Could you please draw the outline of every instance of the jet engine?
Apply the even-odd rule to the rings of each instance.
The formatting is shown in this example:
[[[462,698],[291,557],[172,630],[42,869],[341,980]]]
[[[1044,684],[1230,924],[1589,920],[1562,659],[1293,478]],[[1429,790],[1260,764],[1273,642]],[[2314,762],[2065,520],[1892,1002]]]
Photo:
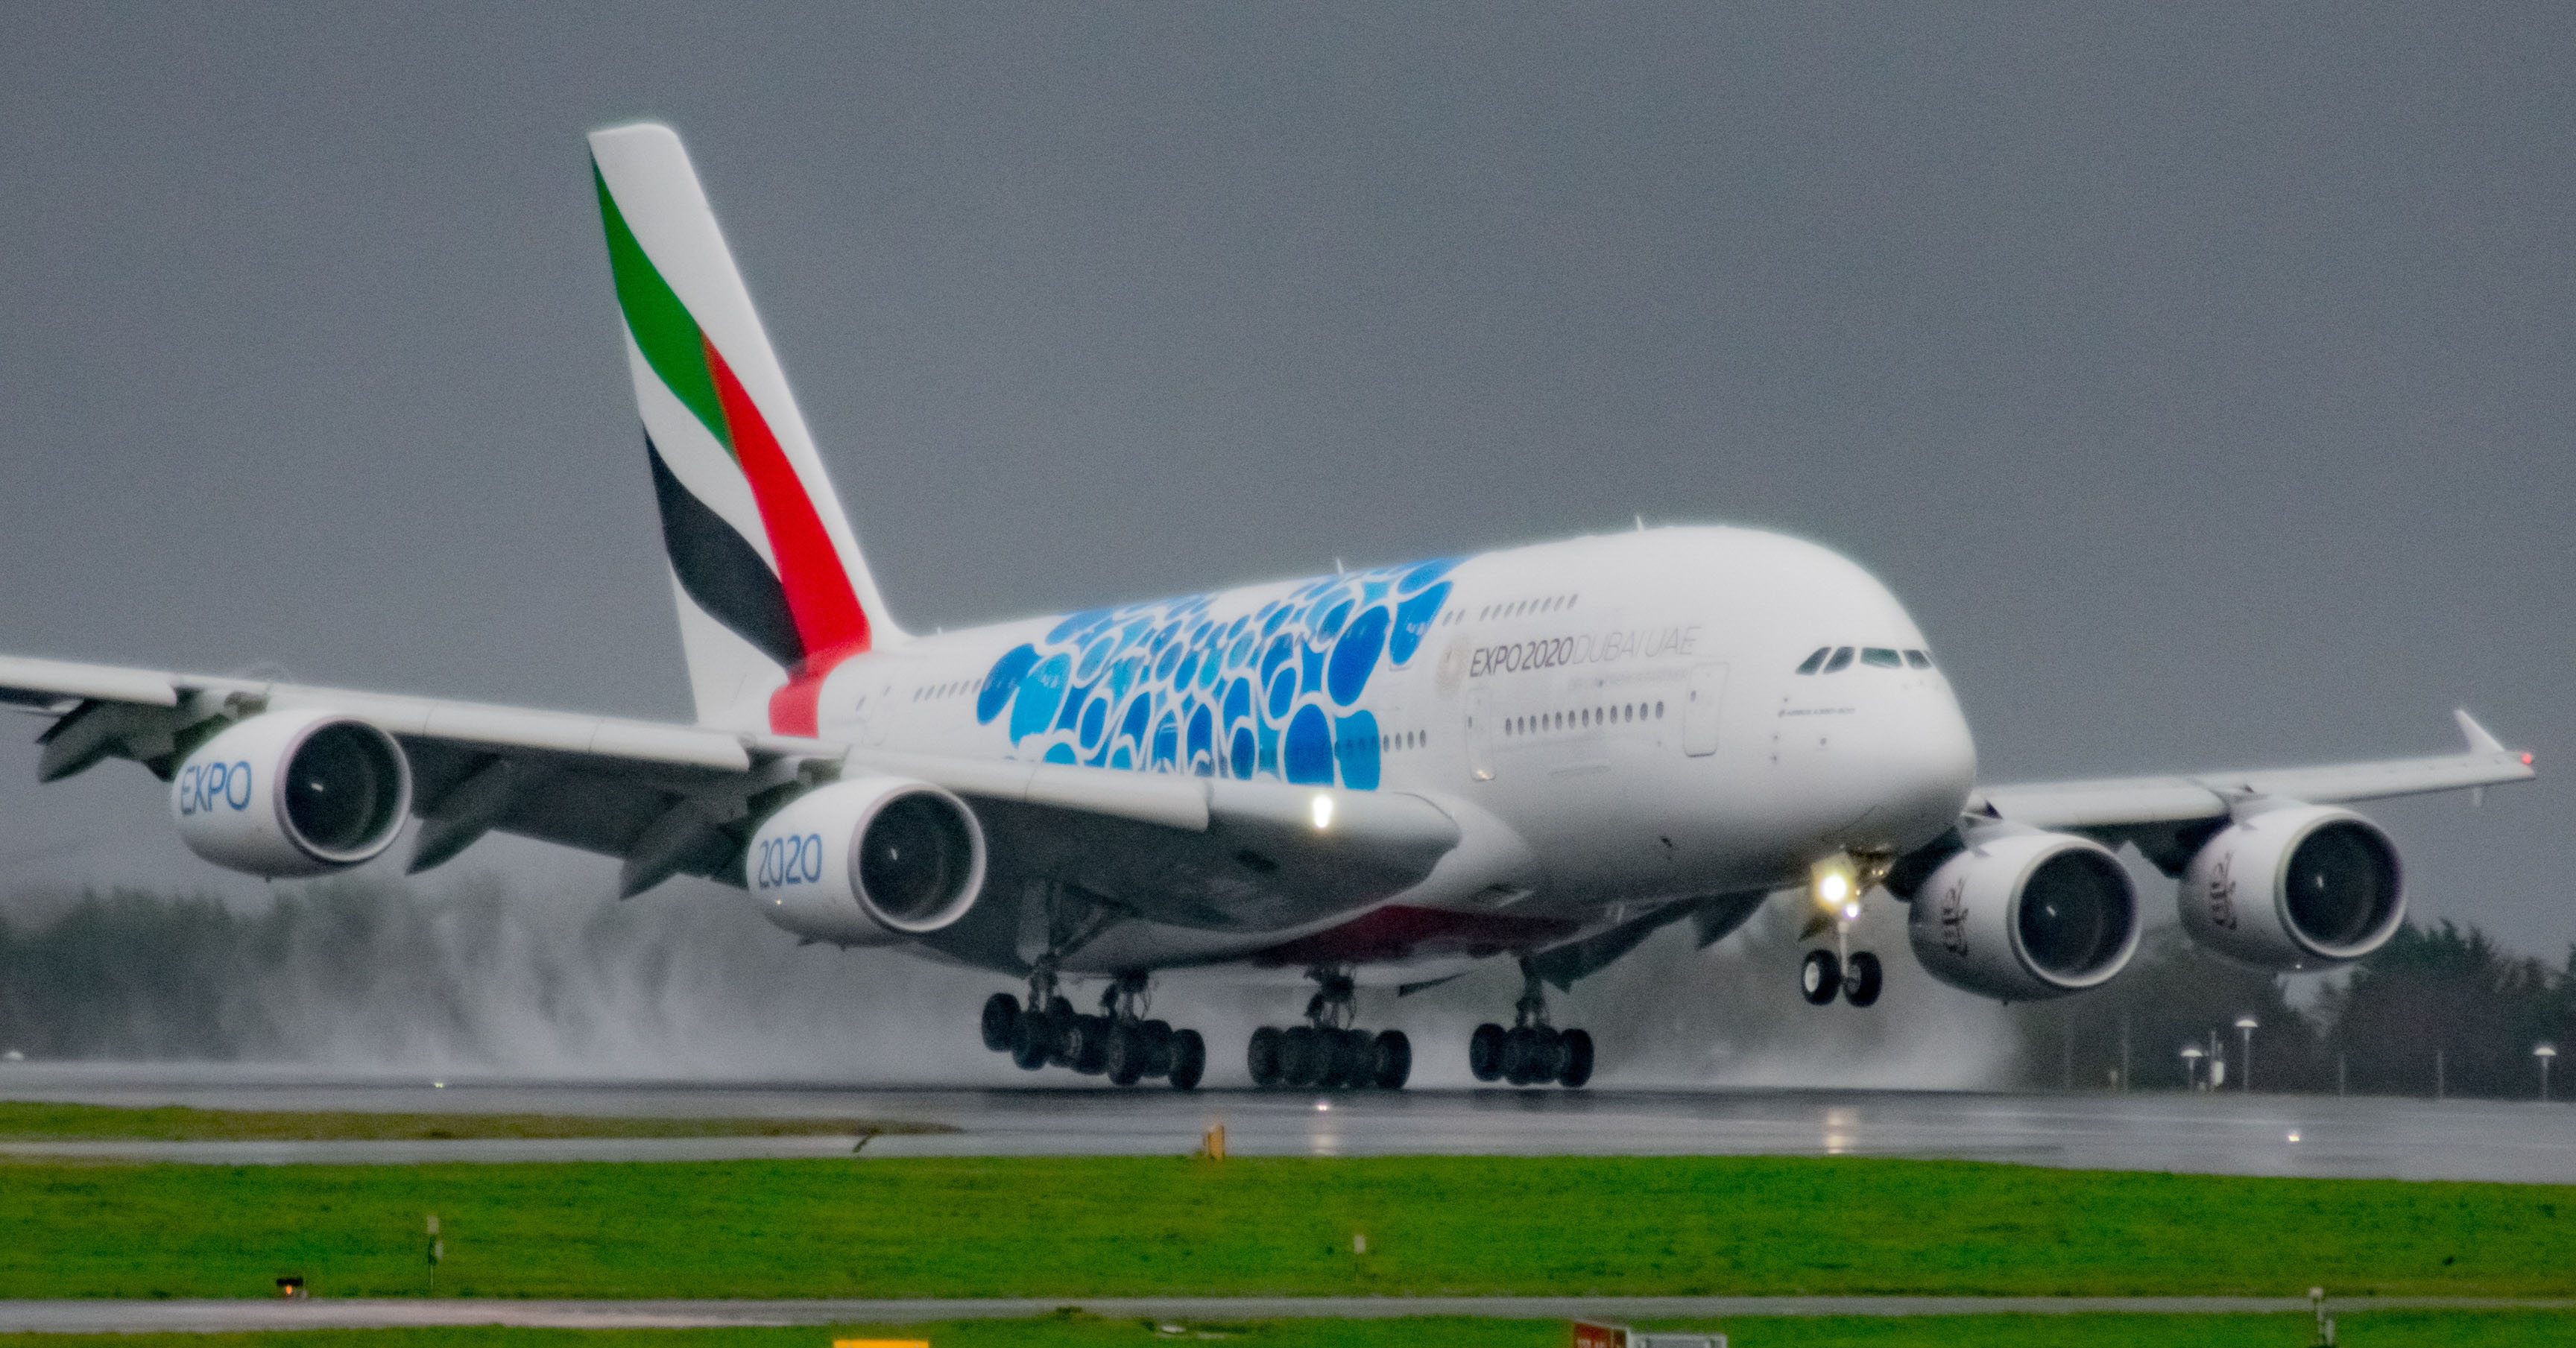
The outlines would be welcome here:
[[[987,848],[979,822],[965,802],[945,790],[916,780],[876,777],[832,783],[800,797],[769,818],[755,833],[745,860],[748,888],[772,923],[803,936],[848,945],[884,945],[939,931],[963,918],[983,888]]]
[[[2365,956],[2386,942],[2403,920],[2405,908],[2397,850],[2387,835],[2370,821],[2347,809],[2285,801],[2240,809],[2235,820],[2204,843],[2186,865],[2178,895],[2180,917],[2190,936],[2203,947],[2245,964],[2276,971],[2328,969]]]
[[[1933,976],[1961,989],[2004,1000],[2044,999],[2094,987],[2118,974],[2139,943],[2138,909],[2132,876],[2108,848],[2083,837],[2004,825],[1969,833],[1961,850],[1937,867],[1915,892],[1909,917],[1909,939],[1919,961]]]
[[[323,710],[286,710],[257,715],[221,731],[186,757],[172,780],[172,815],[184,843],[201,858],[227,868],[269,878],[315,876],[343,870],[376,858],[394,842],[409,812],[412,787],[406,756],[392,736],[373,724]]]

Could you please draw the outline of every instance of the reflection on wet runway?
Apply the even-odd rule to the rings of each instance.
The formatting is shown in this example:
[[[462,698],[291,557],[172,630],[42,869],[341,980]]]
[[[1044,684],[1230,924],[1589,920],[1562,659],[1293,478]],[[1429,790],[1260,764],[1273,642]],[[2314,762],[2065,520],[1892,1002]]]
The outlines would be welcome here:
[[[835,1117],[948,1124],[958,1132],[872,1138],[863,1155],[1189,1154],[1212,1124],[1225,1125],[1229,1153],[1255,1155],[1511,1154],[1646,1155],[1739,1154],[1947,1157],[2079,1168],[2576,1183],[2576,1107],[2519,1103],[2215,1094],[2003,1094],[1792,1090],[1426,1091],[1338,1094],[1096,1089],[962,1090],[768,1083],[625,1083],[329,1078],[276,1069],[192,1066],[12,1064],[0,1067],[0,1098],[244,1109]],[[851,1155],[856,1137],[797,1137],[294,1143],[0,1143],[0,1150],[119,1155],[219,1162],[645,1159]]]

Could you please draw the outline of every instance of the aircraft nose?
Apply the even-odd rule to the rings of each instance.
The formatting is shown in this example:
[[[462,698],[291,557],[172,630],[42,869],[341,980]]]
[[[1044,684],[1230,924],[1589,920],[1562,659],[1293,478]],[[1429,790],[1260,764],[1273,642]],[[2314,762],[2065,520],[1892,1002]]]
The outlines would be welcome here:
[[[1878,719],[1863,759],[1877,806],[1869,822],[1884,837],[1872,841],[1902,852],[1918,847],[1954,825],[1975,782],[1976,752],[1966,718],[1944,682],[1927,678],[1888,706],[1890,714]]]

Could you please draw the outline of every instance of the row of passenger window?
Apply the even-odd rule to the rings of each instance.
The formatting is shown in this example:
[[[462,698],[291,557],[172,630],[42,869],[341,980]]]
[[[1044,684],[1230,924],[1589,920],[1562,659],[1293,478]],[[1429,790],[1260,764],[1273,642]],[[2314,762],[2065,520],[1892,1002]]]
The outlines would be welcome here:
[[[1560,611],[1571,608],[1579,599],[1579,594],[1567,594],[1485,606],[1478,612],[1478,620],[1482,620]]]
[[[1582,708],[1505,719],[1504,730],[1505,735],[1520,735],[1662,719],[1665,714],[1665,703],[1658,701],[1591,708]]]
[[[1928,653],[1919,649],[1896,650],[1889,648],[1857,648],[1858,661],[1865,665],[1887,668],[1931,669],[1933,665]],[[1805,675],[1837,673],[1849,667],[1855,660],[1855,647],[1819,647],[1797,667],[1796,674]]]

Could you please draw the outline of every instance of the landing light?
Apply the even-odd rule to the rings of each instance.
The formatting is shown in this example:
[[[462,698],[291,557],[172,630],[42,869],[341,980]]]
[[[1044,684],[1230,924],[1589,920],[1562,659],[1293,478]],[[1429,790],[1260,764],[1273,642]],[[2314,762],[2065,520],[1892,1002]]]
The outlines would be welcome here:
[[[1812,865],[1810,885],[1812,897],[1819,908],[1845,920],[1858,917],[1859,893],[1856,864],[1848,854],[1838,853]]]
[[[1320,831],[1327,830],[1331,825],[1334,813],[1334,800],[1328,795],[1320,793],[1313,797],[1311,804],[1311,815],[1314,828]]]

